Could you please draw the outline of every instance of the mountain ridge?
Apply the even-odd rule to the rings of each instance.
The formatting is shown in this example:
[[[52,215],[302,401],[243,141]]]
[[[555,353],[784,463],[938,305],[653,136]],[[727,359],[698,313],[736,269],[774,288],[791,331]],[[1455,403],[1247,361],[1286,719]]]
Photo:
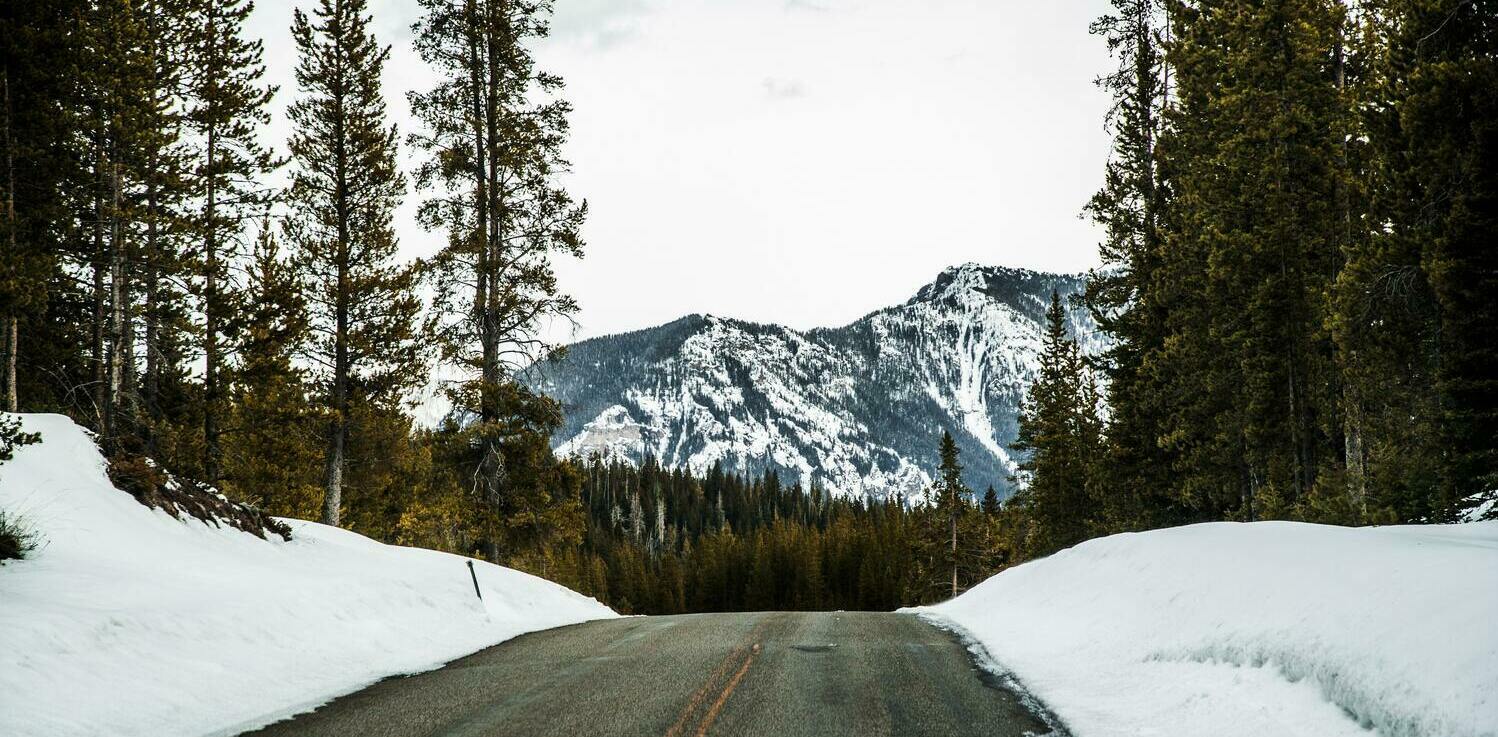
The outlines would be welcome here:
[[[1053,288],[1067,298],[1081,290],[1084,277],[970,263],[947,268],[903,303],[878,308],[844,326],[804,330],[696,312],[658,326],[585,340],[570,347],[567,359],[536,365],[524,375],[527,383],[561,401],[567,419],[552,441],[559,454],[620,456],[635,463],[652,455],[664,465],[705,473],[716,463],[733,472],[779,471],[786,481],[821,486],[838,495],[887,498],[918,495],[934,477],[936,440],[949,428],[963,451],[966,483],[978,491],[991,484],[1006,494],[1015,459],[1012,449],[1019,407],[1035,369],[1045,308]],[[1085,312],[1071,308],[1069,321],[1086,349],[1098,342]]]

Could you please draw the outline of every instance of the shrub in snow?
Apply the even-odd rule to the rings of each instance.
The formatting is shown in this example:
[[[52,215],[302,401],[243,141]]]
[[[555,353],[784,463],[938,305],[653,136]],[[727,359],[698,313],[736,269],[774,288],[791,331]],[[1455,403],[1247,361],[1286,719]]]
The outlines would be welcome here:
[[[40,438],[39,434],[26,432],[22,430],[20,418],[15,415],[0,413],[0,465],[12,459],[15,450],[22,446],[39,442]]]
[[[0,562],[21,559],[39,547],[41,538],[21,516],[0,509]]]
[[[17,515],[0,508],[0,561],[22,559],[39,545],[39,535]],[[17,448],[38,442],[40,438],[37,433],[23,432],[20,416],[0,412],[0,465],[12,459]]]
[[[268,532],[289,541],[292,530],[283,522],[250,505],[232,501],[211,486],[169,474],[152,459],[135,450],[119,448],[108,459],[107,475],[115,488],[127,492],[143,505],[165,511],[175,517],[189,516],[215,526],[228,526],[264,538]]]

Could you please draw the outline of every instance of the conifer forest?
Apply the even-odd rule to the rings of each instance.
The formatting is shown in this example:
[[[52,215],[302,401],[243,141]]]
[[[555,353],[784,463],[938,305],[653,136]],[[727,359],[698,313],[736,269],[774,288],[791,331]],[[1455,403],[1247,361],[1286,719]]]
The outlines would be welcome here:
[[[243,31],[251,0],[39,0],[3,3],[0,17],[0,411],[64,414],[95,432],[117,483],[146,501],[193,483],[265,515],[322,521],[385,542],[474,556],[554,580],[626,613],[785,610],[886,610],[947,599],[1003,569],[1098,536],[1209,521],[1294,520],[1351,526],[1448,521],[1498,485],[1498,0],[1118,0],[1089,29],[1117,65],[1097,80],[1113,102],[1104,124],[1113,142],[1099,191],[1076,208],[1101,227],[1100,262],[1074,303],[1051,301],[1038,371],[1023,403],[1018,449],[1012,496],[964,485],[959,449],[937,428],[928,452],[941,471],[923,495],[882,500],[835,495],[776,473],[705,472],[553,452],[565,407],[522,379],[535,362],[568,360],[547,326],[576,316],[578,303],[554,265],[615,244],[583,242],[589,202],[568,188],[569,91],[532,53],[549,32],[553,0],[421,0],[413,47],[437,81],[408,95],[417,128],[396,128],[380,80],[393,51],[366,0],[320,0],[285,16],[296,85],[277,89],[265,80],[266,47]],[[402,258],[393,219],[408,202],[440,248],[419,259]],[[1105,349],[1086,354],[1065,317],[1078,304],[1096,321]],[[289,100],[290,138],[263,141],[272,97]],[[446,411],[437,423],[418,420],[417,396],[435,382]],[[0,458],[30,439],[0,420]]]

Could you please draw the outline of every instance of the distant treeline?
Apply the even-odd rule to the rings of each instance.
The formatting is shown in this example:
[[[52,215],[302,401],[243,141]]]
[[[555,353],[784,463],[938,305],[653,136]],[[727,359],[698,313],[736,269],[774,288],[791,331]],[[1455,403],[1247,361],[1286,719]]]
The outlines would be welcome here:
[[[700,478],[680,470],[665,470],[652,458],[639,467],[594,459],[586,464],[580,491],[589,523],[578,558],[563,562],[558,579],[625,612],[642,613],[753,610],[886,610],[950,597],[954,556],[950,543],[951,511],[932,499],[869,500],[831,497],[820,489],[784,484],[774,471],[757,478],[728,473],[716,465]],[[956,553],[958,586],[963,589],[997,571],[1006,561],[1005,520],[991,489],[986,506],[972,503],[964,491],[960,501],[960,543]]]

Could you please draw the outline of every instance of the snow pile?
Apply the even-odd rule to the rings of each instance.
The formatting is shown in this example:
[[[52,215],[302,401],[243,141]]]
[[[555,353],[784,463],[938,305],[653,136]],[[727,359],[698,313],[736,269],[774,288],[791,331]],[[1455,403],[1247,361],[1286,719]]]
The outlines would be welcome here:
[[[1296,735],[1324,737],[1377,734],[1386,737],[1492,737],[1498,730],[1498,522],[1354,529],[1278,522],[1247,524],[1217,523],[1103,538],[1003,572],[949,602],[918,611],[953,624],[980,643],[1000,668],[1011,671],[1079,737],[1126,735],[1245,737]]]
[[[234,734],[307,709],[390,675],[423,671],[524,632],[617,615],[596,601],[536,577],[485,563],[475,563],[484,598],[477,599],[464,557],[424,550],[387,546],[347,531],[290,519],[292,541],[268,540],[144,507],[108,483],[102,458],[85,432],[60,415],[24,415],[25,430],[42,432],[42,443],[22,449],[0,468],[0,508],[23,517],[43,538],[43,546],[26,560],[0,565],[0,733],[9,737],[77,735],[166,735]]]

